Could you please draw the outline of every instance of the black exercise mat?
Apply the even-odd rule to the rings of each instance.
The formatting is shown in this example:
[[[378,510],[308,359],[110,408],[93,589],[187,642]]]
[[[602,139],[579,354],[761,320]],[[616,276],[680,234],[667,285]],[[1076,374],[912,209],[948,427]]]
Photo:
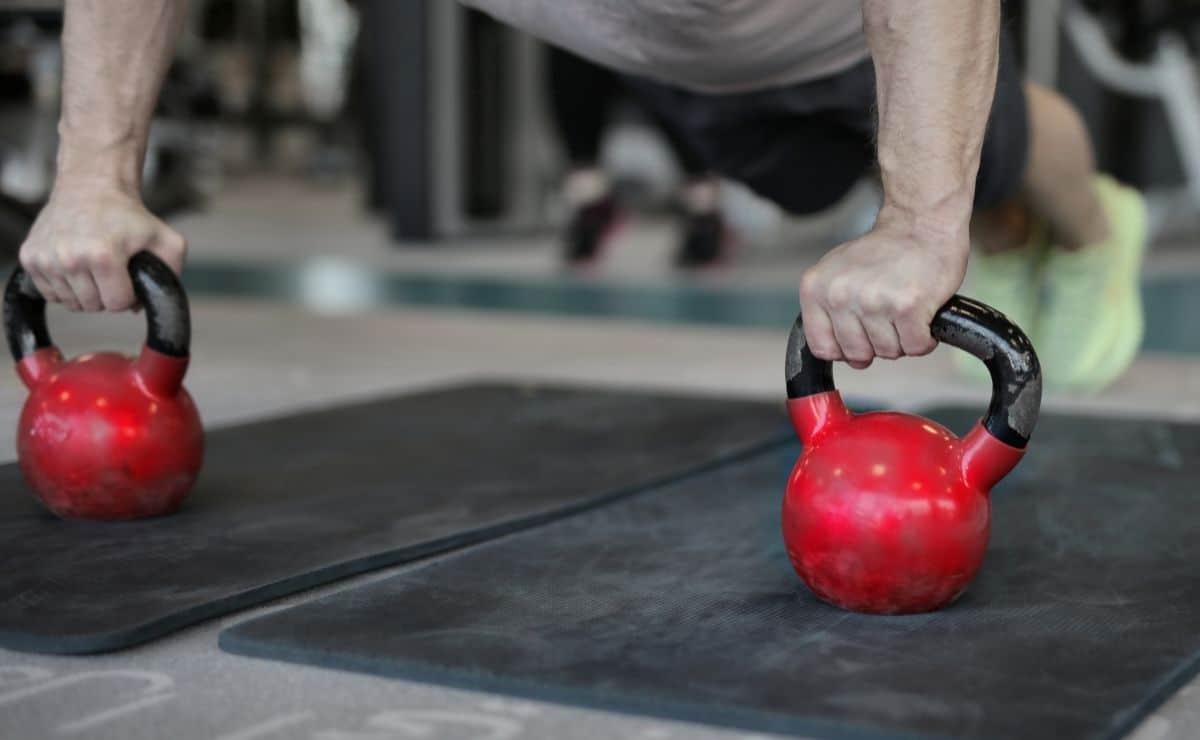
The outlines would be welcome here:
[[[232,652],[611,709],[750,729],[827,737],[1106,738],[1119,737],[1195,673],[1200,646],[1199,497],[1200,426],[1047,415],[1023,464],[995,493],[993,543],[981,574],[966,596],[941,614],[898,617],[850,615],[815,600],[792,573],[783,549],[778,523],[783,484],[799,447],[786,446],[546,527],[466,551],[380,581],[243,623],[221,633],[221,645]],[[934,413],[960,432],[969,428],[978,410]]]
[[[785,440],[792,435],[781,405],[629,392],[512,385],[470,385],[210,431],[203,474],[184,508],[174,516],[132,523],[61,522],[43,511],[26,491],[15,465],[0,466],[0,559],[6,575],[0,581],[0,646],[34,652],[83,653],[117,649],[157,637],[192,623],[345,576],[412,559],[536,524]]]

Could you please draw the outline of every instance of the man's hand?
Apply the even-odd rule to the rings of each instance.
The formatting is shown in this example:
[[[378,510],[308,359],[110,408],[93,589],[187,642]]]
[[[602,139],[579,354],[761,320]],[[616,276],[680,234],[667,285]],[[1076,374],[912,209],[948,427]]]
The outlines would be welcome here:
[[[39,215],[20,251],[20,261],[43,296],[49,301],[61,303],[73,311],[122,311],[134,306],[135,298],[127,269],[128,258],[139,251],[148,250],[160,257],[178,274],[182,269],[186,247],[183,237],[149,212],[138,195],[114,184],[64,181],[60,180],[46,205]]]
[[[873,359],[926,354],[936,346],[929,328],[936,311],[962,284],[969,252],[969,223],[982,143],[995,90],[1000,16],[1000,0],[965,3],[954,0],[863,0],[864,23],[875,69],[878,110],[877,156],[885,201],[875,228],[866,236],[836,248],[803,276],[800,293],[806,337],[813,354],[826,360],[845,360],[854,367],[867,367]]]
[[[930,324],[937,310],[960,286],[965,275],[968,252],[967,232],[930,235],[883,217],[867,235],[833,249],[816,265],[806,271],[801,281],[800,294],[805,332],[809,347],[817,357],[828,360],[846,360],[852,367],[865,368],[877,357],[890,359],[928,354],[937,345],[930,333]]]
[[[182,269],[185,247],[183,238],[147,211],[140,198],[141,174],[151,119],[159,91],[187,15],[187,0],[66,0],[63,31],[63,88],[55,187],[20,250],[20,261],[44,297],[76,311],[121,311],[134,306],[135,298],[127,271],[128,258],[142,249],[155,253],[178,273]]]

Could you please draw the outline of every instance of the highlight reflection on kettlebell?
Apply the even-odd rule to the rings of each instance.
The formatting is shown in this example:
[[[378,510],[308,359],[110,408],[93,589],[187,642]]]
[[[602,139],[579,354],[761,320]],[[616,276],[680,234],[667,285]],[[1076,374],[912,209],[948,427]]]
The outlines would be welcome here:
[[[805,447],[789,478],[783,506],[783,529],[788,555],[797,573],[818,597],[841,608],[867,613],[896,614],[932,611],[950,604],[965,591],[983,562],[990,532],[989,490],[1020,462],[1037,419],[1041,397],[1041,372],[1035,351],[1025,334],[1000,313],[981,303],[956,295],[937,312],[931,327],[934,338],[978,356],[988,366],[993,382],[992,400],[985,416],[962,440],[939,424],[919,416],[895,412],[850,413],[834,385],[831,363],[816,358],[806,346],[802,318],[798,316],[789,338],[786,367],[789,417]]]
[[[99,352],[66,360],[50,338],[45,319],[46,303],[25,271],[19,267],[10,276],[4,295],[5,330],[18,373],[30,392],[18,421],[17,448],[20,469],[29,486],[46,507],[61,517],[103,520],[133,519],[169,513],[177,509],[191,489],[203,462],[203,429],[194,402],[182,384],[189,363],[190,319],[187,297],[177,276],[157,256],[145,251],[130,258],[129,271],[138,300],[145,309],[148,327],[146,343],[136,359],[112,352]]]

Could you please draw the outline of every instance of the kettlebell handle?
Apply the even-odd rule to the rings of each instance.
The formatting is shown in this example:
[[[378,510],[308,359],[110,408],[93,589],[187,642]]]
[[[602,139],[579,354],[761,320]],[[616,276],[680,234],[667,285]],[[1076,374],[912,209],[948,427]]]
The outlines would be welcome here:
[[[179,278],[159,257],[147,251],[140,251],[129,259],[128,270],[136,297],[145,311],[147,324],[146,348],[163,357],[159,358],[143,354],[143,364],[172,362],[185,368],[190,351],[191,328],[188,299]],[[18,364],[42,350],[57,351],[49,333],[46,320],[46,302],[25,270],[18,265],[11,274],[4,293],[4,328],[12,357]],[[182,380],[182,369],[178,373]]]
[[[992,382],[992,397],[982,426],[997,440],[1017,449],[1025,448],[1035,426],[1040,408],[1042,385],[1040,364],[1031,342],[1021,329],[996,310],[980,302],[955,294],[938,310],[931,324],[931,332],[935,339],[963,350],[980,359],[988,368]],[[836,390],[833,379],[831,362],[815,357],[807,346],[802,317],[798,315],[789,335],[786,364],[787,395],[791,400]]]

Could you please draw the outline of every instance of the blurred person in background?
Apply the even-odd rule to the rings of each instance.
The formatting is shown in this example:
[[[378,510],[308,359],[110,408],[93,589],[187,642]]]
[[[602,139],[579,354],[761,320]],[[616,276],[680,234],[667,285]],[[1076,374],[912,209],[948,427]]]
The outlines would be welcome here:
[[[564,256],[568,265],[588,265],[598,259],[609,244],[624,216],[610,176],[601,165],[601,145],[613,108],[629,95],[620,76],[612,71],[551,45],[547,54],[547,90],[553,122],[566,151],[569,163],[562,187],[562,195],[569,211],[567,228],[563,237]],[[684,176],[676,194],[676,205],[680,213],[682,233],[675,263],[684,268],[700,268],[715,265],[725,258],[728,236],[719,209],[719,184],[684,140],[651,109],[647,114],[663,134]]]
[[[929,325],[938,309],[963,283],[972,242],[979,243],[977,297],[1005,312],[1032,335],[1051,384],[1092,389],[1105,385],[1132,363],[1144,328],[1138,276],[1146,237],[1145,207],[1139,193],[1097,173],[1091,143],[1078,112],[1058,94],[1022,80],[1000,18],[1000,0],[729,0],[470,0],[469,5],[622,74],[627,86],[716,173],[742,182],[794,214],[817,212],[837,202],[864,173],[877,172],[885,197],[872,231],[835,248],[798,280],[807,340],[816,356],[865,368],[875,359],[927,354],[936,346]],[[185,240],[144,208],[137,188],[150,114],[185,14],[181,0],[68,0],[64,37],[64,89],[55,190],[21,249],[21,261],[46,297],[76,310],[125,310],[134,303],[125,263],[136,250],[151,249],[180,271]]]

